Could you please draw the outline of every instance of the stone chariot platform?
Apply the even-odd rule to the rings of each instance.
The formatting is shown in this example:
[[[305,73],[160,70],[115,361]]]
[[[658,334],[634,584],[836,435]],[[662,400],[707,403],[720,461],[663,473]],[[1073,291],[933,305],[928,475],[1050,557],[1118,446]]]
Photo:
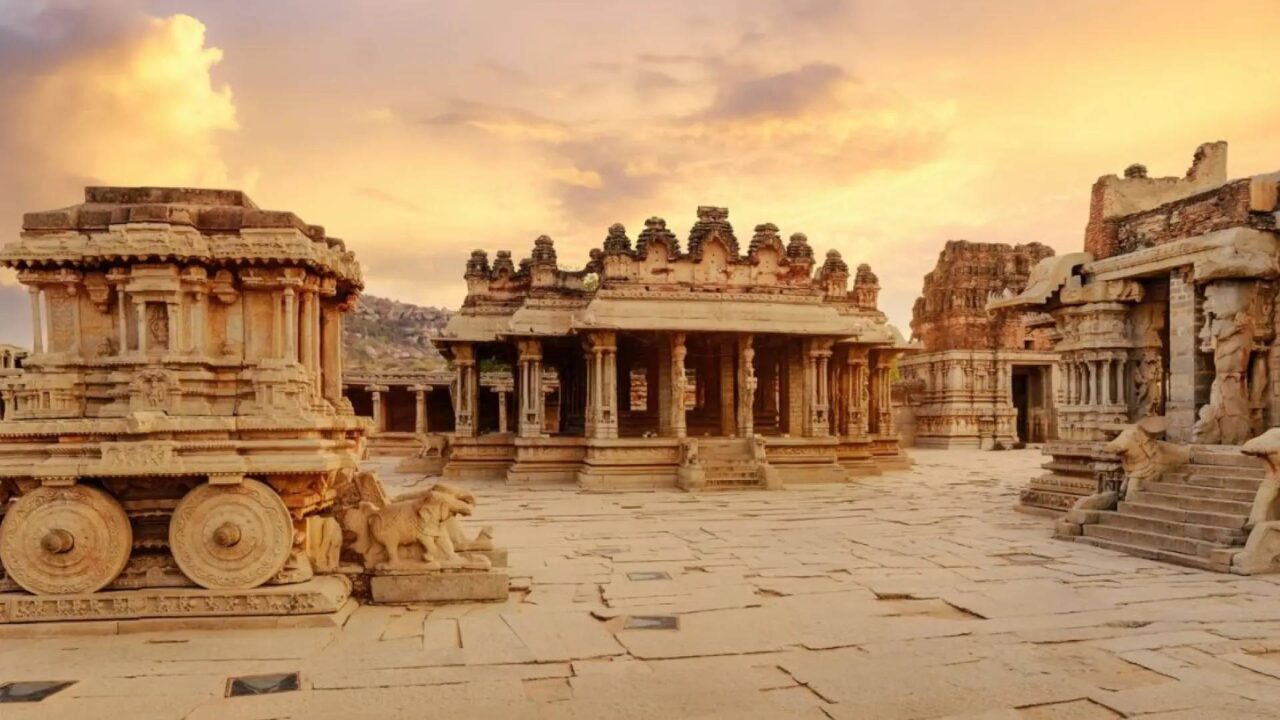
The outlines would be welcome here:
[[[208,590],[201,588],[152,588],[68,595],[42,596],[18,592],[0,593],[0,625],[70,621],[109,621],[163,618],[183,620],[183,627],[197,628],[198,624],[189,626],[187,620],[215,618],[234,618],[241,621],[250,618],[274,618],[282,616],[304,616],[345,615],[350,612],[352,584],[346,577],[328,574],[297,584],[266,586],[244,590]]]

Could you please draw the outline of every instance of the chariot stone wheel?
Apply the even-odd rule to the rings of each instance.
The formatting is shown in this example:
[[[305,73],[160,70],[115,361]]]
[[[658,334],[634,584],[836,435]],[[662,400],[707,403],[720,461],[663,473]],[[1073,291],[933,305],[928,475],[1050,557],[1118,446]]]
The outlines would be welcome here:
[[[180,500],[173,513],[169,528],[170,549],[179,568],[192,582],[209,589],[247,589],[260,586],[279,572],[289,558],[293,542],[293,526],[287,509],[280,497],[268,486],[260,481],[246,479],[234,485],[198,485]]]
[[[0,558],[9,577],[25,590],[40,595],[60,595],[96,592],[116,578],[126,566],[132,549],[132,530],[125,509],[106,492],[93,487],[76,485],[65,487],[39,487],[21,496],[8,510],[0,527]]]

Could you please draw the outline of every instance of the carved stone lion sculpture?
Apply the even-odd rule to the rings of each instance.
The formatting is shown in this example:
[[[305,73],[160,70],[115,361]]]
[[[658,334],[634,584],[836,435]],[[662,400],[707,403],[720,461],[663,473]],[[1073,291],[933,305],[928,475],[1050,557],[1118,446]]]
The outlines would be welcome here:
[[[1164,473],[1187,463],[1190,458],[1190,447],[1160,440],[1166,429],[1165,417],[1151,416],[1124,428],[1118,436],[1104,447],[1105,451],[1119,455],[1125,472],[1126,480],[1123,496],[1127,497],[1132,493],[1140,492],[1144,482],[1157,482]]]
[[[343,527],[355,537],[349,546],[363,557],[366,569],[398,570],[489,569],[491,564],[488,558],[481,555],[461,555],[459,551],[493,550],[491,529],[485,527],[475,539],[466,539],[457,517],[471,515],[475,505],[474,495],[449,485],[438,484],[426,490],[402,497],[384,506],[365,501],[343,513]]]

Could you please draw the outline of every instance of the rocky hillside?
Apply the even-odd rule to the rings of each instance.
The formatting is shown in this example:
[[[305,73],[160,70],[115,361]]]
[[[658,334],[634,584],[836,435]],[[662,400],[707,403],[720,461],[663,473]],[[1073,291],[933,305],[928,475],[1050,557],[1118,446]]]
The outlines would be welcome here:
[[[452,311],[430,307],[423,307],[364,294],[360,299],[355,310],[345,318],[345,366],[354,369],[407,370],[424,370],[443,367],[445,362],[430,340],[443,329],[451,316]]]

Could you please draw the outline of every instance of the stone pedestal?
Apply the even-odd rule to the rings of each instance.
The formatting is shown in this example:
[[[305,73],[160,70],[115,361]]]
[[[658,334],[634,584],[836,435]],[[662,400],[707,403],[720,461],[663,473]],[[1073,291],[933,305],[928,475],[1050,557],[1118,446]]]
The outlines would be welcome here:
[[[506,572],[491,571],[447,571],[424,573],[380,574],[370,577],[370,590],[373,603],[486,601],[505,601],[508,596],[509,579]]]

